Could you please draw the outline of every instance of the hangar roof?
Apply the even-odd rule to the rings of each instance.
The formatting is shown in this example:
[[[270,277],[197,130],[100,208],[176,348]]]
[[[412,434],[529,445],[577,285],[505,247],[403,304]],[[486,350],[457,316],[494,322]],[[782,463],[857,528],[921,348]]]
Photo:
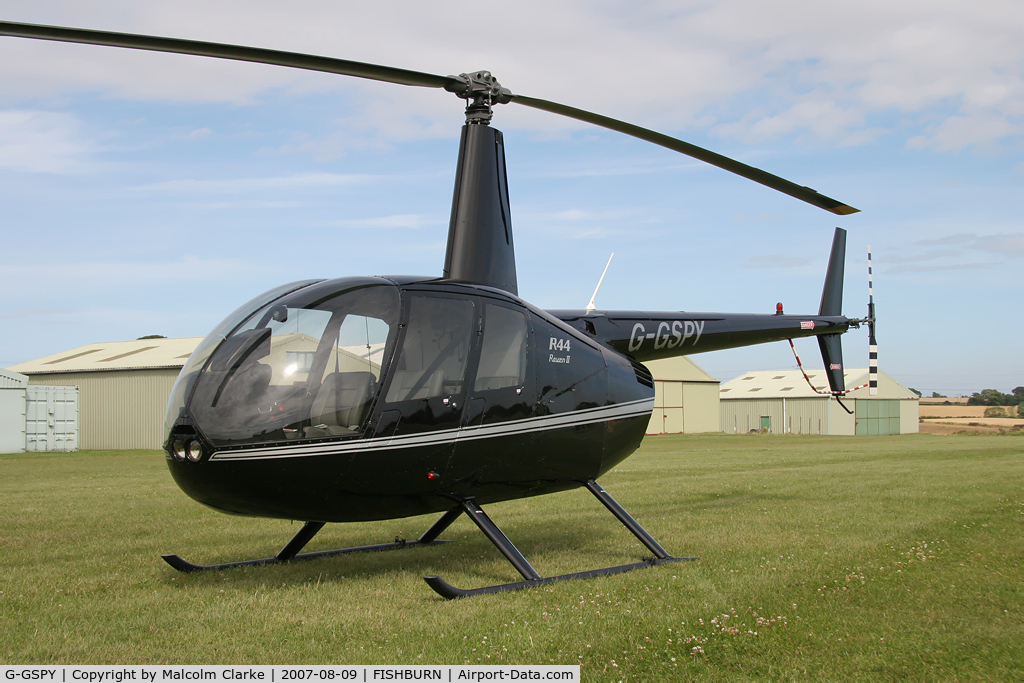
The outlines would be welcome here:
[[[745,373],[723,384],[720,389],[720,399],[809,398],[828,398],[827,394],[818,394],[810,387],[799,369],[773,371],[754,371]],[[866,387],[850,392],[849,397],[855,398],[918,399],[917,395],[911,392],[882,371],[878,372],[879,395],[870,397]],[[868,380],[868,368],[849,368],[844,371],[845,384],[848,389],[865,384]],[[807,373],[815,388],[828,392],[828,381],[824,369],[807,369]]]
[[[687,357],[683,356],[649,361],[644,363],[656,380],[663,380],[693,382],[709,382],[718,383],[719,381],[706,372]]]
[[[27,375],[135,369],[168,368],[181,368],[203,337],[143,339],[138,340],[94,343],[13,366],[7,369]]]

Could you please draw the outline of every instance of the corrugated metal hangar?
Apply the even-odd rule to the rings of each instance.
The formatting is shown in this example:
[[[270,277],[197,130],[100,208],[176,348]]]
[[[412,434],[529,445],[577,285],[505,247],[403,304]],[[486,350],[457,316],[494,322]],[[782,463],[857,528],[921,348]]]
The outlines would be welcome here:
[[[655,405],[646,434],[720,432],[719,399],[719,382],[688,358],[684,356],[646,362],[645,366],[650,370],[655,379]]]
[[[753,431],[788,433],[846,435],[872,435],[917,433],[919,416],[918,396],[883,372],[878,373],[878,395],[870,396],[866,387],[855,390],[841,400],[854,414],[849,413],[827,394],[818,394],[808,384],[799,370],[748,372],[722,385],[720,390],[721,404],[721,431],[728,433],[745,433]],[[844,372],[846,387],[859,386],[867,382],[868,369],[849,369]],[[823,383],[816,389],[828,391],[824,370],[807,370],[811,381]]]
[[[197,337],[167,339],[150,339],[92,344],[13,366],[8,369],[28,376],[30,385],[79,386],[79,447],[85,449],[107,449],[160,448],[163,438],[163,423],[167,400],[180,369],[201,339]]]

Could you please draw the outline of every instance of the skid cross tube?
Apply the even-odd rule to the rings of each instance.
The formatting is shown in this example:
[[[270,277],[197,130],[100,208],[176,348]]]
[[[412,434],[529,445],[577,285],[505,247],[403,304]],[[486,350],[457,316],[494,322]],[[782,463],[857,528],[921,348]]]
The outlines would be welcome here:
[[[166,554],[161,556],[171,567],[185,573],[232,568],[236,567],[265,565],[291,561],[312,559],[345,554],[403,549],[423,545],[441,544],[451,542],[446,540],[437,540],[437,536],[445,530],[463,511],[460,506],[454,515],[455,510],[449,511],[417,540],[409,541],[396,538],[395,542],[298,554],[300,550],[325,526],[324,522],[306,522],[302,527],[275,557],[209,565],[200,565],[189,562],[175,554]]]
[[[699,559],[694,557],[674,557],[669,555],[660,544],[594,480],[585,480],[584,484],[612,514],[654,554],[654,558],[644,558],[641,562],[549,577],[541,577],[505,535],[472,499],[461,499],[459,508],[453,509],[434,526],[440,525],[451,514],[453,522],[462,509],[526,580],[466,590],[452,586],[438,575],[424,576],[425,581],[432,589],[446,599],[451,599],[520,590],[545,585],[556,582],[616,574],[666,563]]]

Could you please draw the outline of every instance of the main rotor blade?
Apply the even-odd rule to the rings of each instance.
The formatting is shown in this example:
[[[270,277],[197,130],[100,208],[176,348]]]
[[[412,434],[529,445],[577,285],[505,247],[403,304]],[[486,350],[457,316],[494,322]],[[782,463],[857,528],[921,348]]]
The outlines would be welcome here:
[[[358,77],[366,79],[420,87],[443,88],[457,79],[397,68],[347,60],[282,51],[199,41],[103,31],[7,22],[0,22],[0,36],[8,36],[136,49],[152,51],[176,53],[269,64]]]
[[[823,195],[810,188],[796,184],[762,170],[666,135],[605,116],[546,100],[511,94],[490,79],[481,91],[471,75],[441,76],[392,67],[327,57],[259,48],[153,36],[0,21],[0,36],[7,36],[185,54],[275,65],[352,76],[372,80],[420,87],[443,88],[467,99],[482,99],[489,103],[515,102],[526,106],[575,119],[620,132],[687,155],[749,179],[836,214],[847,215],[859,210]]]
[[[572,118],[626,134],[681,153],[734,173],[838,215],[846,215],[858,212],[859,210],[823,195],[808,187],[801,186],[767,172],[697,146],[639,126],[569,106],[545,100],[513,94],[511,101],[522,105]]]

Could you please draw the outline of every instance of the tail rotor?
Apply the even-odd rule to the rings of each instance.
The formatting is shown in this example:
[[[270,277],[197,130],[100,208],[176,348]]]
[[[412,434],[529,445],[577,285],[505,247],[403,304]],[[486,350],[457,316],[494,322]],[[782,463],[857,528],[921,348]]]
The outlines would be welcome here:
[[[873,299],[873,277],[872,252],[869,244],[868,251],[868,276],[869,292],[868,313],[866,319],[848,319],[849,326],[855,329],[866,323],[869,333],[869,374],[867,383],[852,388],[846,389],[842,361],[842,351],[839,335],[824,335],[817,337],[830,387],[828,391],[814,387],[803,367],[792,340],[788,340],[800,369],[806,381],[816,393],[832,395],[849,412],[840,399],[854,391],[867,387],[871,396],[878,394],[878,357],[875,333],[875,311]],[[841,315],[842,297],[843,265],[845,250],[846,232],[840,228],[836,228],[819,311],[819,315]]]

